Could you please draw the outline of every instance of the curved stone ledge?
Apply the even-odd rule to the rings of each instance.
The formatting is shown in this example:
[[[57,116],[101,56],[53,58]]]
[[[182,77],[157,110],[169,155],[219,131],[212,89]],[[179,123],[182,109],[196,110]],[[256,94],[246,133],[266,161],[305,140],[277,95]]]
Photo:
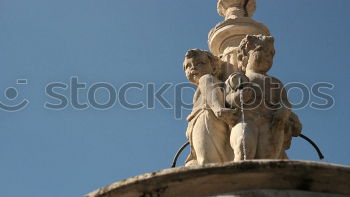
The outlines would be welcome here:
[[[214,196],[216,197],[346,197],[345,195],[331,194],[327,193],[311,192],[295,190],[249,190],[247,191],[235,192],[228,194],[224,194]]]
[[[184,197],[217,196],[252,196],[250,192],[261,192],[264,190],[271,190],[281,194],[280,196],[300,196],[301,192],[307,192],[322,193],[322,196],[350,195],[350,167],[325,163],[302,161],[283,161],[257,160],[255,161],[247,161],[235,163],[219,164],[191,167],[184,167],[164,170],[135,177],[109,185],[87,195],[86,197],[158,197]],[[291,192],[289,195],[282,195],[282,193]],[[294,191],[296,195],[291,195]],[[307,196],[315,196],[313,195],[304,195]]]
[[[237,47],[245,36],[249,34],[254,35],[262,34],[263,35],[270,35],[269,29],[263,24],[256,21],[251,18],[247,17],[242,17],[244,18],[228,19],[218,24],[209,32],[208,39],[208,43],[210,51],[215,55],[218,56],[224,52],[227,47]]]

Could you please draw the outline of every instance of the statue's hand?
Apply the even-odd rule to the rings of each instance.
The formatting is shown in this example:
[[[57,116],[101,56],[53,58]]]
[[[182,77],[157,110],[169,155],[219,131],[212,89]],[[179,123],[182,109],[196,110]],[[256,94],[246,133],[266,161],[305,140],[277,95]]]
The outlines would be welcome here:
[[[228,125],[233,126],[235,125],[239,118],[239,110],[236,108],[232,109],[228,108],[223,108],[215,114],[220,119],[227,123]]]
[[[226,87],[230,89],[227,90],[233,91],[237,91],[244,88],[248,83],[249,82],[249,78],[243,73],[236,72],[236,73],[231,74],[225,82]]]

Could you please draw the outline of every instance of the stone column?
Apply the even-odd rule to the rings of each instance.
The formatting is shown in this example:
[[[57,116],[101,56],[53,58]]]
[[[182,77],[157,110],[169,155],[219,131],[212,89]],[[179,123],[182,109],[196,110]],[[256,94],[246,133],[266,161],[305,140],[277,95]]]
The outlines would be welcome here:
[[[270,35],[270,31],[264,24],[257,22],[251,18],[256,10],[256,0],[218,0],[217,9],[218,13],[225,18],[225,20],[216,25],[209,33],[208,40],[209,48],[213,54],[220,57],[225,63],[226,72],[226,76],[228,76],[233,72],[238,71],[236,56],[237,52],[237,47],[243,38],[248,34],[257,34]]]

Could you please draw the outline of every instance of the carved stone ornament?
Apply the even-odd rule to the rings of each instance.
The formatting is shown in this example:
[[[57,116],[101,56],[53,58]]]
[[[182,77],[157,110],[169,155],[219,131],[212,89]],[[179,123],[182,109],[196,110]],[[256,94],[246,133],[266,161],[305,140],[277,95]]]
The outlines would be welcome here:
[[[235,72],[227,76],[227,70],[221,60],[210,52],[198,49],[189,50],[186,54],[183,66],[186,76],[190,82],[198,87],[194,95],[192,112],[188,117],[188,126],[186,134],[191,146],[191,151],[186,162],[186,166],[256,159],[288,159],[285,150],[289,149],[292,137],[301,134],[301,124],[298,118],[291,110],[291,105],[288,100],[286,90],[278,79],[266,74],[272,66],[275,52],[274,45],[274,37],[262,35],[247,35],[236,48],[236,54],[231,58],[236,58],[237,68],[240,72]]]
[[[225,18],[225,20],[216,25],[210,32],[208,36],[208,41],[209,47],[212,53],[217,56],[221,56],[225,51],[226,48],[231,47],[237,47],[241,41],[245,36],[249,34],[254,35],[262,34],[263,35],[270,35],[269,29],[265,25],[261,23],[257,22],[251,18],[256,10],[256,0],[218,0],[217,6],[217,10],[219,14]]]
[[[217,4],[217,9],[218,13],[226,19],[242,17],[252,17],[256,9],[256,0],[219,0]]]

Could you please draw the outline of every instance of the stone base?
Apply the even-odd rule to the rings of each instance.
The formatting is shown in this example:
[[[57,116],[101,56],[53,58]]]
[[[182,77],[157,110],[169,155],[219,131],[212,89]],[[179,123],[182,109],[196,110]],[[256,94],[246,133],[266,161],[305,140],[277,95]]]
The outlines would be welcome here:
[[[228,197],[248,197],[252,196],[273,197],[300,197],[304,196],[308,197],[319,196],[323,197],[345,195],[350,196],[350,167],[324,163],[300,161],[284,161],[256,160],[233,163],[221,164],[216,164],[192,167],[184,167],[165,170],[132,178],[107,186],[89,194],[85,197],[203,197],[207,196]]]
[[[310,192],[294,190],[250,190],[248,191],[236,192],[228,194],[226,194],[211,196],[209,197],[348,197],[344,195],[332,194],[328,193]]]

